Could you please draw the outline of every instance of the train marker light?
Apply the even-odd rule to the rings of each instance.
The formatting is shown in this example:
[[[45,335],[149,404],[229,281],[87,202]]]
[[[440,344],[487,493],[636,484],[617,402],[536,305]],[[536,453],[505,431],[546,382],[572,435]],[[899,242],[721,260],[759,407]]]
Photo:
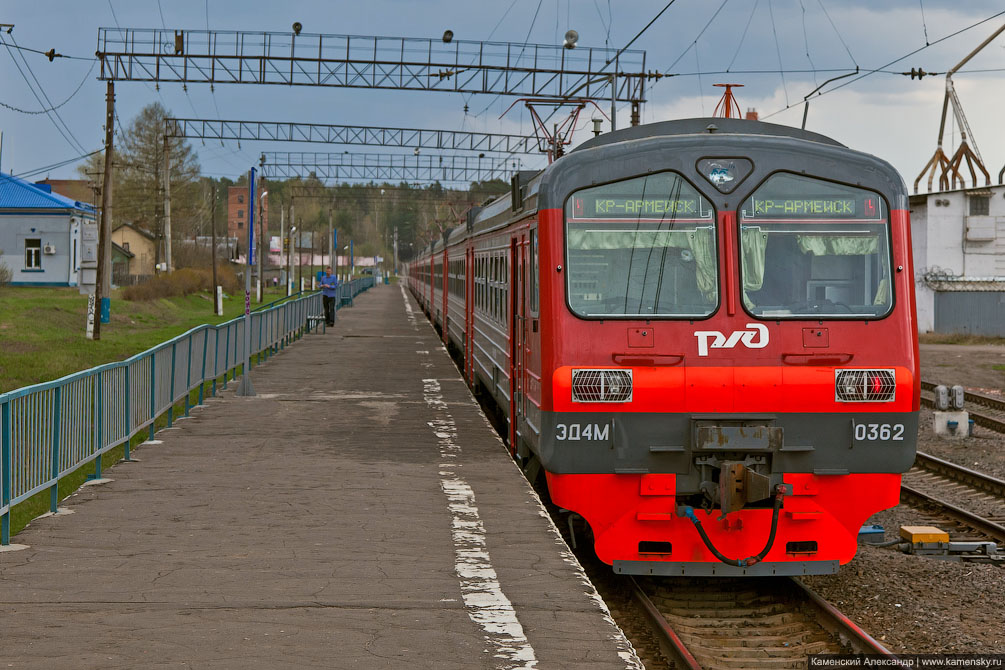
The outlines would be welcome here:
[[[896,383],[895,371],[891,369],[840,369],[835,371],[835,399],[839,402],[891,402],[895,399]]]

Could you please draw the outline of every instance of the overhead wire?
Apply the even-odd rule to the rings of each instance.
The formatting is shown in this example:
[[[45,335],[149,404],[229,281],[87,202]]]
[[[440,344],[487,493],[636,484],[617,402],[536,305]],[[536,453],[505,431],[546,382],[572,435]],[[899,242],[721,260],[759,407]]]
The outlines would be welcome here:
[[[927,24],[924,11],[923,0],[919,0],[919,4],[921,9],[921,13],[924,33],[926,45],[930,44],[929,43],[929,39],[927,29]]]
[[[820,7],[835,33],[854,64],[857,68],[859,65],[852,54],[848,46],[833,20],[830,16],[823,4],[823,0],[817,0]]]
[[[55,53],[53,49],[50,60],[57,58],[63,58],[73,60],[80,60],[97,62],[97,57],[84,57],[68,55],[60,53]],[[43,51],[38,49],[17,45],[9,45],[14,48],[23,51],[34,53],[48,57],[50,57],[50,52]]]
[[[819,92],[815,97],[819,97],[834,92],[859,81],[878,72],[885,72],[887,68],[920,52],[958,35],[997,18],[1005,14],[1005,10],[1003,10],[958,30],[897,58],[873,70],[867,70],[860,75],[828,90]],[[784,108],[761,117],[762,120],[766,119],[786,111],[791,107],[806,103],[802,101],[793,105],[788,105]]]
[[[76,139],[67,126],[64,131],[65,123],[61,127],[62,120],[57,111],[54,110],[45,112],[50,121],[60,134],[67,142],[71,148],[82,153],[86,152],[82,145]],[[53,106],[52,102],[46,98],[46,103],[38,94],[19,63],[15,54],[20,55],[20,52],[13,51],[8,44],[4,40],[4,44],[14,63],[36,101],[44,108]],[[11,34],[11,41],[15,40]],[[42,92],[44,98],[44,89]],[[33,72],[31,77],[34,78]]]
[[[41,115],[60,108],[69,102],[81,89],[83,85],[87,81],[98,59],[94,59],[90,68],[81,81],[71,94],[62,102],[52,107],[40,110],[26,110],[0,101],[0,105],[10,110],[29,115]]]
[[[729,64],[726,69],[727,72],[730,71],[741,49],[746,37],[760,1],[761,0],[756,0],[749,16],[745,27],[733,56]]]
[[[49,98],[43,86],[35,74],[27,60],[22,52],[16,52],[21,59],[38,88],[39,92],[51,108],[54,105]],[[51,112],[59,121],[73,140],[76,145],[78,150],[82,152],[87,151],[84,147],[77,139],[68,125],[62,118],[57,110],[53,109]],[[16,40],[12,34],[9,35],[11,40],[16,46]]]
[[[538,4],[526,36],[523,42],[523,46],[516,58],[517,63],[523,54],[526,48],[529,39],[537,20],[543,1],[544,0],[538,0]],[[479,116],[485,113],[502,95],[497,94],[482,111],[474,116]]]
[[[20,173],[14,176],[22,179],[34,176],[50,170],[65,166],[96,154],[103,153],[103,147],[96,150],[69,159],[65,159],[56,163],[37,168]]]
[[[776,24],[773,13],[773,4],[772,0],[768,0],[768,7],[772,25],[772,31],[774,38],[779,66],[781,80],[782,82],[786,103],[788,105],[789,101],[785,76],[783,71],[783,66],[780,49],[780,43],[778,37]]]
[[[810,51],[808,43],[808,32],[806,26],[806,9],[803,0],[799,0],[799,2],[801,13],[801,20],[803,32],[805,53],[806,56],[811,68],[815,69],[815,65],[810,54]],[[814,71],[814,83],[816,86],[817,82],[816,73]]]

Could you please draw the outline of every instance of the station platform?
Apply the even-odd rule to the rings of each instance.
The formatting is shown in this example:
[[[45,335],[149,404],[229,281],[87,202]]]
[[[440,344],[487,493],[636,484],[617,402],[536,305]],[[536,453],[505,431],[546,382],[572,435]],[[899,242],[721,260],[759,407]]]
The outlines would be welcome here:
[[[433,668],[446,670],[480,668],[637,668],[642,666],[469,392],[458,371],[414,301],[398,286],[380,286],[362,295],[325,334],[310,334],[251,372],[257,397],[235,397],[233,387],[133,452],[137,461],[105,470],[110,484],[84,487],[60,506],[75,513],[38,519],[12,540],[29,548],[0,555],[0,668]]]

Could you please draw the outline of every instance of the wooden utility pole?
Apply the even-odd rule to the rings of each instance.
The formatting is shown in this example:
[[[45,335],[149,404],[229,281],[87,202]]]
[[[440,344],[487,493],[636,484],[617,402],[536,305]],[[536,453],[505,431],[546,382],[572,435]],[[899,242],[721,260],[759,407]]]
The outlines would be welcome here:
[[[110,300],[111,270],[110,218],[112,211],[112,184],[114,121],[114,82],[110,79],[107,83],[106,94],[105,149],[100,222],[98,234],[98,263],[95,290],[88,304],[86,331],[87,339],[100,340],[101,313],[103,301]]]
[[[173,272],[172,249],[171,214],[170,175],[170,137],[164,136],[164,173],[163,178],[164,200],[164,228],[165,257],[166,272]]]

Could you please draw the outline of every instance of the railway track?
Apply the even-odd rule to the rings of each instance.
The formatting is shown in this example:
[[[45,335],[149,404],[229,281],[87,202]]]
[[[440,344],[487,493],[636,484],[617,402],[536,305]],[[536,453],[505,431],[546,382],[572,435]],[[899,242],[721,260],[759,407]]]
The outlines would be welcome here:
[[[894,656],[832,605],[795,579],[710,579],[688,578],[628,579],[635,599],[643,610],[664,655],[679,670],[755,668],[759,670],[776,670],[806,667],[808,654],[861,652]]]
[[[977,392],[964,390],[964,400],[972,405],[979,405],[992,411],[991,413],[974,411],[973,409],[968,410],[971,417],[977,425],[988,428],[997,432],[1005,433],[1005,399]],[[931,382],[921,381],[922,391],[932,392],[937,384]],[[934,407],[934,399],[922,393],[921,402],[927,406]]]
[[[902,485],[903,498],[910,505],[936,509],[938,513],[949,518],[965,529],[969,529],[998,542],[1005,542],[1005,481],[1000,480],[918,451],[914,467],[903,476]]]

